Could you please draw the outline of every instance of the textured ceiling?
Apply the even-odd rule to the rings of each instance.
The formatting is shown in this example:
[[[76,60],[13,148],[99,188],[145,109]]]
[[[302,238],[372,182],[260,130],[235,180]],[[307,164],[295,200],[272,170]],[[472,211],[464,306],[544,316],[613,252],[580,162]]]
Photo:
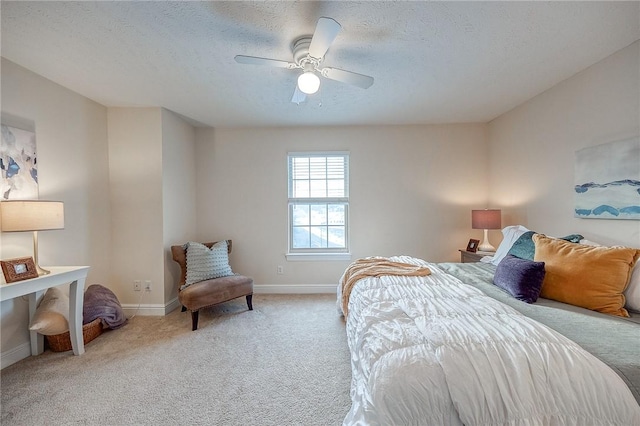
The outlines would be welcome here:
[[[640,2],[278,2],[61,2],[1,1],[1,54],[6,58],[106,106],[162,106],[202,124],[217,127],[319,125],[415,124],[489,121],[640,38]],[[313,33],[318,17],[334,17],[343,27],[326,56],[324,65],[374,76],[376,82],[367,91],[323,78],[320,92],[299,106],[290,102],[297,75],[296,70],[237,64],[233,56],[240,54],[291,61],[291,42],[299,36]]]

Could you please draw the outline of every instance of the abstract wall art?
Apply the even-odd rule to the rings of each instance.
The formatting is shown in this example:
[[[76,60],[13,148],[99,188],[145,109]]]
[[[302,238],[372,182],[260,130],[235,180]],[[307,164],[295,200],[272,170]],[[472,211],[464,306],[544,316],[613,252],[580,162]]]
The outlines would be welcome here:
[[[1,132],[0,153],[0,166],[2,177],[0,184],[0,196],[2,200],[17,199],[38,199],[38,185],[35,132],[21,129],[2,124],[0,127]]]
[[[613,219],[640,219],[640,136],[634,138],[612,142],[576,151],[575,168],[575,217],[586,218]]]

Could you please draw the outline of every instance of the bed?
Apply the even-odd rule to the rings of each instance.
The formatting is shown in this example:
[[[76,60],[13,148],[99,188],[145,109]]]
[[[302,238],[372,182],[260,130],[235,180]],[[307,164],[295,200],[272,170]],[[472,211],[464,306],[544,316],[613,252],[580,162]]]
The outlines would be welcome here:
[[[541,297],[534,303],[525,303],[494,284],[497,266],[491,263],[433,263],[407,256],[395,256],[382,260],[412,266],[410,273],[384,274],[358,277],[350,287],[345,287],[345,272],[338,287],[338,309],[345,316],[347,339],[351,354],[352,377],[351,392],[352,406],[344,421],[344,425],[474,425],[479,424],[544,425],[597,424],[640,425],[640,314],[629,311],[629,316],[615,316]]]

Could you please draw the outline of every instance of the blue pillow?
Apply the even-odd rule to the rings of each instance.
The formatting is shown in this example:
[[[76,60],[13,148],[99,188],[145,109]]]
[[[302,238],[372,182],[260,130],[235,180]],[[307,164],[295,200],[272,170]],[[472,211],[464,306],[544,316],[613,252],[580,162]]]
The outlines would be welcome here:
[[[512,296],[517,299],[529,303],[535,303],[540,293],[545,275],[545,263],[533,261],[516,257],[512,255],[508,255],[498,264],[493,280],[494,284],[506,291]]]
[[[529,231],[521,235],[513,244],[508,253],[509,254],[524,259],[533,260],[535,252],[535,245],[531,237],[537,232]],[[583,237],[578,234],[572,234],[564,237],[559,238],[573,243],[578,243]]]
[[[507,254],[523,259],[533,260],[535,252],[535,246],[533,242],[532,237],[536,232],[532,231],[528,231],[523,234],[515,241],[510,249]]]

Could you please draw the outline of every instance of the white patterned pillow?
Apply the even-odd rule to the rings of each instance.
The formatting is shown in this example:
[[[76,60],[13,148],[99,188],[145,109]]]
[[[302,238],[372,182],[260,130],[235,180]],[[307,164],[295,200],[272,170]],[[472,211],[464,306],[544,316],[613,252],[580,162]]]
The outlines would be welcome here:
[[[626,301],[625,308],[632,311],[640,313],[640,262],[637,262],[632,272],[631,278],[627,288],[624,293],[625,299]]]
[[[195,242],[189,242],[185,244],[186,252],[186,279],[185,283],[181,288],[181,290],[190,285],[202,281],[227,276],[233,275],[228,259],[228,250],[226,241],[220,241],[209,248],[203,244]]]

